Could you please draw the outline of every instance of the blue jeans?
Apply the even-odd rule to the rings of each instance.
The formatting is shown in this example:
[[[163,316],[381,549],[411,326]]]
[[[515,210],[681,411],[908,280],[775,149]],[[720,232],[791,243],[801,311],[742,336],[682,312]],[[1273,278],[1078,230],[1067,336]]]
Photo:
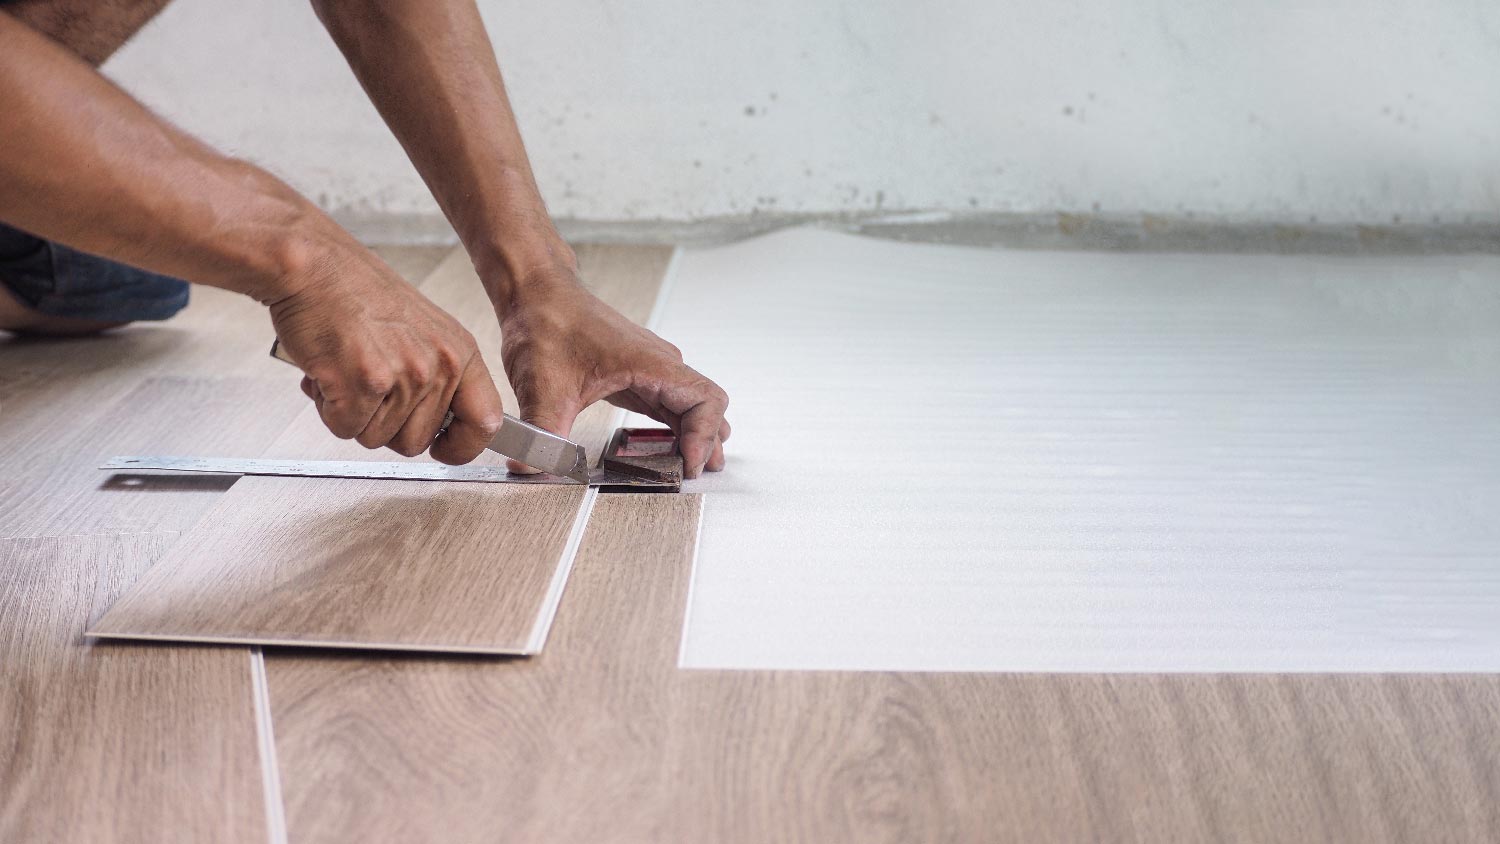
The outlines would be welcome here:
[[[116,322],[168,319],[188,304],[189,284],[181,280],[142,270],[40,239],[0,223],[0,282],[22,302],[38,312],[52,316]]]

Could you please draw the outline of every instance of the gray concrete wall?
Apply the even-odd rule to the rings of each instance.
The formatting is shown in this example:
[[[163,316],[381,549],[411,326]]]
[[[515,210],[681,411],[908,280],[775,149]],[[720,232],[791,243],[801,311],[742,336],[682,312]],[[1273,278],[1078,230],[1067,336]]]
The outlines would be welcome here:
[[[1500,220],[1500,5],[1488,0],[1052,0],[762,0],[753,4],[675,0],[481,0],[550,206],[557,217],[609,223],[855,217],[924,210],[1098,228],[1243,224],[1304,230],[1492,225]],[[440,235],[435,205],[301,0],[180,0],[106,68],[110,74],[148,103],[216,144],[265,164],[330,209],[367,227],[397,219]]]

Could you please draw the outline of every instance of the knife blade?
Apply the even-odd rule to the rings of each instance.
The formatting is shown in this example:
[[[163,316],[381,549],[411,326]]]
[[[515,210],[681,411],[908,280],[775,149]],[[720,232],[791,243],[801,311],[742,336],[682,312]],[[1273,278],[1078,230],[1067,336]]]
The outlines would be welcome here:
[[[508,414],[504,414],[501,426],[486,448],[499,454],[553,475],[564,477],[586,485],[590,482],[587,453],[583,447],[565,438],[547,431]],[[295,366],[296,362],[281,348],[278,339],[273,341],[270,353],[272,357]],[[455,417],[450,409],[441,425],[440,432],[446,431]]]

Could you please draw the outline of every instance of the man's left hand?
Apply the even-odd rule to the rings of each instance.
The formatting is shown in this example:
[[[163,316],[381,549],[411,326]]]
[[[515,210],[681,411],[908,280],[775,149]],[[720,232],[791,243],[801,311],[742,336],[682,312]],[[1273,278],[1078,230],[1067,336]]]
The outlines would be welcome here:
[[[601,398],[617,406],[649,416],[671,428],[678,436],[686,478],[695,478],[704,470],[719,471],[726,465],[723,444],[730,436],[730,424],[724,419],[729,397],[716,383],[684,364],[680,350],[621,315],[584,288],[571,270],[559,269],[527,280],[500,316],[503,339],[502,361],[519,401],[521,419],[566,437],[579,412]],[[525,471],[527,467],[512,461],[511,470]]]

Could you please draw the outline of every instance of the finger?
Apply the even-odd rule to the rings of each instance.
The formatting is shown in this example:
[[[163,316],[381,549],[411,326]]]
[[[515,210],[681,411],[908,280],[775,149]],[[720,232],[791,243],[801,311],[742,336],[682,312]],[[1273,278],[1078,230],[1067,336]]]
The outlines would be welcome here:
[[[319,407],[320,417],[331,433],[342,439],[352,439],[364,430],[395,384],[393,376],[381,366],[369,365],[354,368],[362,374],[355,375],[349,371],[313,368],[306,373],[323,400]]]
[[[451,390],[440,389],[429,392],[412,410],[405,423],[389,441],[389,447],[398,453],[409,457],[421,454],[434,444],[451,403]]]
[[[355,438],[358,443],[368,449],[375,449],[388,445],[402,429],[420,400],[425,398],[425,393],[416,393],[409,383],[402,382],[397,384],[385,398],[364,428]]]
[[[684,476],[689,479],[698,477],[717,445],[717,419],[713,418],[714,410],[706,404],[700,404],[682,416],[682,429],[679,433],[680,448],[684,461]]]
[[[722,432],[716,439],[715,445],[712,454],[705,465],[705,470],[712,472],[718,472],[724,470],[726,463],[726,459],[723,444]]]
[[[705,470],[716,472],[721,471],[725,468],[727,461],[724,449],[724,444],[731,435],[731,426],[727,419],[722,422],[717,437],[717,442],[713,454],[705,465]]]
[[[530,395],[520,400],[520,412],[522,420],[565,438],[570,436],[571,428],[581,408],[573,402],[563,397],[544,394],[539,396]],[[519,474],[532,474],[542,471],[512,459],[507,462],[508,471]]]
[[[452,398],[451,407],[455,418],[446,431],[436,438],[428,452],[435,460],[451,465],[461,465],[472,461],[484,450],[499,429],[503,418],[502,401],[491,376],[481,357],[475,353],[463,372]]]
[[[364,396],[341,398],[330,398],[324,391],[322,401],[318,406],[321,419],[333,434],[342,439],[351,439],[356,436],[363,430],[380,406],[384,396]]]

